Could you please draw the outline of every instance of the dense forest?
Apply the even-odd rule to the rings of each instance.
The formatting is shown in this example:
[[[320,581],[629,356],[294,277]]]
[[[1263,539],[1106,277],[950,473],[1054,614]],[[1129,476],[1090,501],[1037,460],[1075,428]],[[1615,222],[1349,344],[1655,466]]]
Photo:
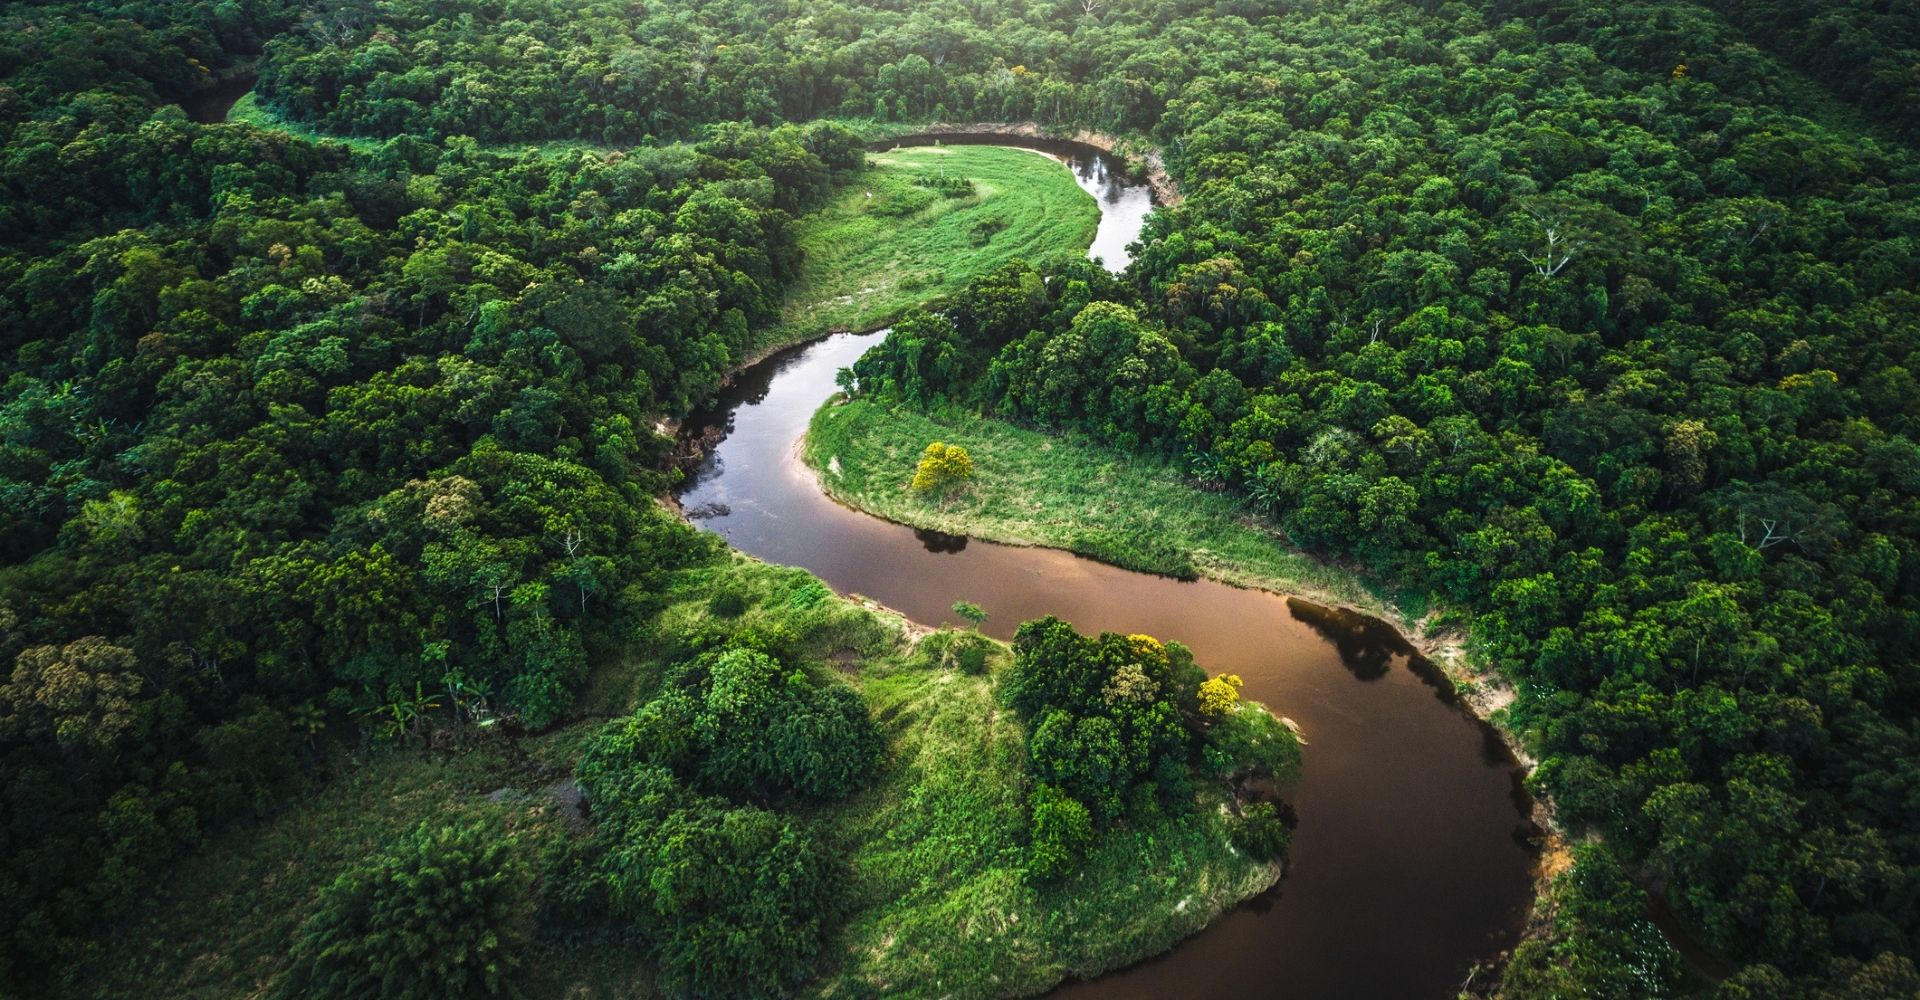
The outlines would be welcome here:
[[[790,224],[861,167],[863,122],[1027,119],[1141,135],[1161,147],[1187,201],[1157,215],[1124,277],[1085,267],[1044,282],[1018,264],[907,323],[855,369],[860,390],[933,408],[959,406],[1181,460],[1206,488],[1237,491],[1303,547],[1351,562],[1468,627],[1476,656],[1519,690],[1508,720],[1542,762],[1532,781],[1572,832],[1597,834],[1544,902],[1550,929],[1518,950],[1501,987],[1512,997],[1665,995],[1683,982],[1638,915],[1650,884],[1707,948],[1736,967],[1723,997],[1912,996],[1920,931],[1920,254],[1920,31],[1902,5],[1584,0],[971,3],[940,11],[888,3],[81,0],[0,5],[0,792],[1,995],[53,990],[173,859],[327,779],[335,741],[415,738],[430,720],[497,720],[536,731],[570,717],[591,663],[615,657],[661,606],[666,575],[720,550],[655,502],[672,479],[658,422],[699,405],[760,342],[799,263]],[[700,908],[764,884],[827,899],[833,870],[792,810],[856,788],[866,725],[831,684],[796,681],[787,693],[850,760],[804,776],[728,758],[684,733],[746,731],[712,696],[726,679],[777,676],[779,664],[750,646],[687,659],[658,698],[596,741],[581,769],[605,850],[576,857],[583,908],[640,922],[679,993],[778,992],[802,978],[819,928],[778,935],[720,983],[684,978],[716,967],[671,918],[738,920]],[[1017,695],[1035,757],[1034,840],[1065,851],[1189,777],[1161,759],[1203,753],[1199,703],[1096,712],[1085,686]],[[377,941],[368,900],[436,863],[489,867],[483,834],[425,831],[332,889],[299,972],[348,996],[373,987],[323,960],[328,939]],[[261,103],[293,125],[372,143],[316,142],[282,130],[191,123],[176,103],[253,71]],[[711,847],[712,885],[675,887],[626,878],[644,855],[685,851],[688,836]],[[1089,743],[1122,730],[1155,749],[1083,773]],[[1111,643],[1034,629],[1074,663]],[[1192,671],[1159,653],[1165,689],[1198,694]]]

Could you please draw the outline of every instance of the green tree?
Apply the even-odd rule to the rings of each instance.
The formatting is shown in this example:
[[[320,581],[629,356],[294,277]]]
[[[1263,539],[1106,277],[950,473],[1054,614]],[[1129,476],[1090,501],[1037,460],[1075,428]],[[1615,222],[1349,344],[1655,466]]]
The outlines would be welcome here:
[[[530,883],[515,855],[516,841],[488,822],[467,822],[438,827],[425,822],[378,856],[355,864],[325,888],[293,943],[289,968],[274,984],[275,996],[330,998],[451,998],[508,995],[532,934]]]

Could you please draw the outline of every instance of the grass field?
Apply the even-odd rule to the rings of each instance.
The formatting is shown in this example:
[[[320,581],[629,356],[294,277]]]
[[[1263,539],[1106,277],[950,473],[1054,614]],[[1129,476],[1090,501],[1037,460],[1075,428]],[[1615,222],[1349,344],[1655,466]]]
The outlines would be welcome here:
[[[798,240],[806,255],[799,278],[788,292],[781,322],[766,334],[766,343],[786,344],[837,329],[865,330],[887,324],[913,307],[960,290],[973,278],[1017,257],[1036,262],[1054,257],[1083,255],[1098,227],[1099,209],[1062,164],[1034,152],[1004,147],[961,145],[911,148],[869,155],[870,167],[823,209],[799,220]],[[970,181],[972,191],[952,198],[916,181],[940,182],[942,178]]]
[[[865,399],[825,405],[813,418],[802,454],[832,496],[847,504],[900,523],[1003,542],[1066,549],[1127,568],[1187,578],[1198,576],[1354,607],[1403,623],[1408,616],[1386,596],[1371,590],[1357,577],[1292,548],[1270,524],[1252,515],[1237,497],[1196,489],[1182,471],[1152,458],[1127,455],[1079,438],[1049,435],[969,413],[944,413],[938,417]],[[907,486],[921,450],[934,440],[965,446],[976,466],[972,484],[957,495],[936,499],[914,494]]]

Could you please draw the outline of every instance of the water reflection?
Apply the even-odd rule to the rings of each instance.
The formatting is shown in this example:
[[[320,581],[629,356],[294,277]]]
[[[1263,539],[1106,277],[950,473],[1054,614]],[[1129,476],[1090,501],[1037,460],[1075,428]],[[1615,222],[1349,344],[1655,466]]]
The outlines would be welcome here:
[[[1346,609],[1329,607],[1290,597],[1287,603],[1295,618],[1308,626],[1334,646],[1343,665],[1359,680],[1372,682],[1387,676],[1395,656],[1412,656],[1414,651],[1399,633],[1383,622]]]
[[[937,553],[957,553],[966,549],[969,537],[962,535],[950,534],[930,529],[915,528],[914,535],[928,552]]]

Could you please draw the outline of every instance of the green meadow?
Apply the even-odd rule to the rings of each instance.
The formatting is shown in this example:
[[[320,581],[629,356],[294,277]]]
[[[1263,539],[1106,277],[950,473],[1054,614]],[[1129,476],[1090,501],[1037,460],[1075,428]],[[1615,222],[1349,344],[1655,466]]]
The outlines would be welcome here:
[[[1016,258],[1036,262],[1062,256],[1079,256],[1090,246],[1099,220],[1098,206],[1058,161],[1033,151],[1006,147],[957,145],[907,148],[869,155],[870,168],[822,209],[797,221],[798,239],[805,255],[801,273],[787,294],[781,322],[766,335],[768,343],[792,343],[830,331],[871,329],[887,324],[911,309],[959,291],[972,279]]]

